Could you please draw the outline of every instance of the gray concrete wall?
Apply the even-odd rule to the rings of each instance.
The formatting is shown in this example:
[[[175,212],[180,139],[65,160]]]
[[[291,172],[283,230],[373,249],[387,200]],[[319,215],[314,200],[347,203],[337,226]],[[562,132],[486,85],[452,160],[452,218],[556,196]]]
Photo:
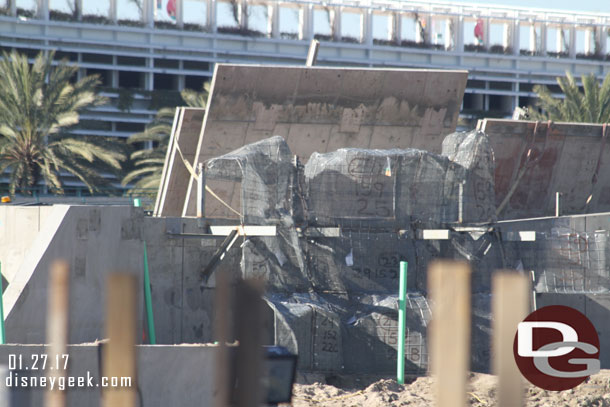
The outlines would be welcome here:
[[[65,259],[71,264],[70,294],[71,298],[70,316],[71,328],[69,339],[71,343],[87,342],[103,337],[104,292],[107,273],[114,271],[126,271],[141,276],[143,266],[141,228],[142,211],[131,207],[110,207],[70,206],[54,206],[46,221],[27,252],[25,258],[5,292],[4,304],[7,340],[11,343],[44,343],[48,280],[48,270],[55,259]],[[30,222],[26,221],[25,228]]]
[[[44,343],[47,296],[48,270],[54,259],[65,258],[71,265],[70,343],[90,342],[104,337],[103,326],[106,276],[108,272],[119,270],[136,273],[141,280],[143,269],[143,242],[147,245],[157,343],[165,344],[184,343],[202,343],[211,341],[214,275],[205,283],[199,275],[224,238],[193,238],[192,234],[202,234],[207,230],[194,219],[144,217],[141,209],[124,206],[72,206],[59,205],[51,207],[1,207],[6,220],[0,224],[11,226],[0,228],[0,240],[8,242],[14,236],[23,237],[4,248],[4,256],[0,260],[6,270],[17,270],[4,295],[4,304],[7,338],[10,343]],[[240,251],[235,247],[217,269],[221,272],[239,272]],[[43,213],[47,220],[39,226],[39,213]],[[144,312],[139,312],[139,324],[143,323]],[[20,255],[8,256],[11,248]],[[143,296],[140,288],[138,295]]]
[[[544,216],[552,216],[555,212],[555,193],[560,191],[560,213],[567,215],[610,211],[610,145],[607,141],[608,135],[603,136],[603,126],[599,124],[573,123],[552,123],[550,130],[547,123],[540,123],[534,135],[535,122],[493,119],[486,119],[479,122],[478,127],[488,134],[495,156],[496,167],[495,172],[496,204],[500,205],[512,189],[514,190],[506,206],[500,215],[501,219],[514,219]]]
[[[137,346],[137,380],[132,381],[140,396],[139,406],[145,407],[190,406],[212,406],[214,401],[214,361],[216,347],[207,345],[189,345],[187,346]],[[93,378],[94,388],[70,388],[67,392],[67,407],[94,406],[100,405],[102,388],[98,345],[73,345],[68,347],[68,376],[87,376],[88,371]],[[48,372],[31,369],[33,365],[33,355],[40,355],[46,353],[46,347],[41,345],[1,345],[0,350],[0,366],[6,375],[10,355],[21,356],[24,370],[18,372],[12,371],[14,379],[15,375],[49,376]],[[0,399],[7,397],[15,402],[8,407],[30,407],[43,406],[44,388],[7,388],[6,377],[0,377]]]
[[[48,206],[39,206],[33,207],[4,205],[0,207],[0,261],[2,268],[2,275],[9,282],[12,280],[25,258],[26,253],[38,235],[48,215],[52,211],[52,207]]]

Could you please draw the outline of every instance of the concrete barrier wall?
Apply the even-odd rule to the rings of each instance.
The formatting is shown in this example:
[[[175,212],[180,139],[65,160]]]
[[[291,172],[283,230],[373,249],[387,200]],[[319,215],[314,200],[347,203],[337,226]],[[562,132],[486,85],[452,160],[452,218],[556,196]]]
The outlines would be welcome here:
[[[47,300],[48,270],[54,260],[59,258],[66,259],[71,265],[70,343],[90,342],[104,337],[103,327],[105,304],[105,287],[107,273],[119,270],[135,273],[141,279],[143,268],[143,242],[147,243],[157,341],[163,344],[186,343],[203,343],[211,341],[214,276],[204,283],[200,274],[224,237],[193,239],[193,234],[202,234],[206,229],[194,219],[144,217],[142,209],[124,206],[74,206],[59,205],[50,207],[2,207],[6,221],[0,224],[0,239],[7,242],[15,235],[24,239],[6,246],[0,258],[4,269],[16,271],[4,295],[4,308],[8,341],[12,343],[44,343]],[[220,265],[217,271],[235,273],[239,272],[240,251],[235,247]],[[46,218],[39,231],[39,212]],[[139,324],[143,324],[143,312],[139,312]],[[11,247],[18,255],[9,256]]]
[[[33,207],[5,205],[0,207],[0,262],[2,266],[2,276],[10,283],[25,259],[25,255],[38,235],[47,217],[53,209],[51,206],[37,206]]]
[[[190,345],[186,346],[137,346],[137,379],[132,383],[137,389],[139,397],[139,406],[145,407],[190,406],[212,406],[214,402],[214,362],[216,346],[211,345]],[[38,368],[42,363],[41,355],[47,352],[46,347],[41,345],[1,345],[0,351],[0,403],[9,401],[6,407],[27,407],[42,406],[45,388],[23,388],[14,386],[17,377],[26,376],[38,377],[49,376],[49,372],[32,369],[35,359],[39,359]],[[67,389],[67,407],[99,406],[102,394],[99,350],[97,345],[73,345],[68,347],[68,376],[91,376],[93,387],[71,388]],[[17,361],[20,356],[23,369],[8,371],[9,355],[13,355]],[[7,387],[7,376],[11,372],[12,376],[12,387]],[[54,362],[47,360],[48,367]]]
[[[610,143],[606,142],[609,134],[603,135],[603,126],[595,124],[567,123],[553,123],[549,129],[548,123],[540,123],[536,126],[536,122],[492,119],[486,119],[479,122],[478,128],[487,133],[494,151],[496,165],[495,176],[496,202],[498,206],[509,196],[506,206],[499,216],[504,219],[513,219],[549,216],[555,214],[555,193],[560,192],[560,214],[569,214],[592,213],[610,211]]]
[[[71,343],[87,342],[103,337],[102,325],[104,310],[104,292],[107,273],[114,271],[126,271],[141,276],[143,262],[141,232],[142,211],[131,207],[96,207],[59,205],[53,207],[46,221],[27,252],[25,258],[7,289],[4,298],[6,329],[8,342],[18,343],[44,343],[49,268],[55,259],[66,259],[71,266],[70,293],[71,297],[70,320],[72,327],[69,338]]]

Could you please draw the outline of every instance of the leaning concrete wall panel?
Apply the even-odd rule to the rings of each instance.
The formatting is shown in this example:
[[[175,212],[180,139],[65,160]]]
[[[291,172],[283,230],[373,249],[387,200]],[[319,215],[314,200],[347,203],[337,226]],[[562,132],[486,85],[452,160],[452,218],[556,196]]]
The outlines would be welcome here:
[[[55,206],[30,249],[16,276],[9,285],[4,296],[6,331],[9,342],[32,343],[43,343],[45,339],[45,327],[49,268],[55,259],[64,259],[69,262],[71,268],[70,289],[72,305],[70,309],[71,330],[69,337],[70,343],[85,342],[103,338],[104,305],[106,277],[110,271],[125,271],[141,276],[142,266],[141,222],[142,212],[130,207],[119,207]]]
[[[465,86],[467,73],[463,71],[410,70],[317,67],[259,66],[216,64],[202,136],[199,141],[196,161],[200,162],[224,154],[241,146],[274,135],[285,137],[293,153],[305,160],[314,152],[324,153],[342,147],[377,148],[414,147],[439,153],[443,136],[454,131]],[[195,216],[195,186],[192,178],[184,201],[183,216]],[[206,215],[216,214],[220,205],[207,195]],[[233,206],[238,204],[233,191],[222,191],[221,198]]]
[[[553,215],[555,211],[555,193],[560,192],[560,214],[573,214],[602,212],[610,210],[610,147],[602,125],[594,124],[560,123],[539,123],[524,121],[486,119],[479,122],[478,128],[487,133],[495,153],[496,167],[495,174],[496,202],[499,207],[506,200],[500,214],[503,219],[527,218]]]

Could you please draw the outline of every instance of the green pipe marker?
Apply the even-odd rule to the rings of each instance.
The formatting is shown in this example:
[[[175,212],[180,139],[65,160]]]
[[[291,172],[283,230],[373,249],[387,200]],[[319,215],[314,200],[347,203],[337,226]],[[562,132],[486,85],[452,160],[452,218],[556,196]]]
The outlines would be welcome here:
[[[408,263],[402,260],[400,263],[399,288],[398,331],[398,348],[397,371],[397,382],[400,384],[404,384],[405,361],[405,347],[406,325],[406,304],[407,282],[407,269]]]
[[[155,345],[156,343],[156,338],[154,322],[154,318],[152,304],[152,300],[150,279],[148,261],[147,250],[147,246],[145,240],[143,243],[143,251],[144,273],[144,287],[145,305],[147,316],[147,322],[149,341],[150,344]],[[133,202],[135,207],[141,207],[141,202],[140,198],[136,198]]]
[[[0,265],[0,344],[3,344],[2,345],[6,343],[5,326],[4,316],[3,303],[3,291],[4,291],[2,274],[1,273],[1,262]]]
[[[144,287],[145,301],[147,316],[147,321],[149,340],[149,344],[156,345],[156,338],[153,312],[150,280],[148,263],[147,254],[147,247],[146,242],[143,242],[144,256]]]

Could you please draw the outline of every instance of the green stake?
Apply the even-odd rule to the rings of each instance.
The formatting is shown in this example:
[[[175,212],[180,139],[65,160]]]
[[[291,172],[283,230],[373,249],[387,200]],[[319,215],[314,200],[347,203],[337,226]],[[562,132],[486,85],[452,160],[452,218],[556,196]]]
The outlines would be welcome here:
[[[397,371],[397,382],[404,385],[405,359],[406,314],[406,303],[407,281],[407,269],[408,263],[402,260],[400,263],[399,290],[399,299],[398,322],[398,348]]]
[[[1,271],[1,263],[0,266],[0,344],[6,344],[5,325],[4,317],[3,304],[3,282]]]
[[[147,246],[144,240],[143,245],[144,276],[144,287],[145,305],[147,316],[148,335],[150,344],[155,345],[156,343],[156,338],[153,313],[152,302],[151,288],[149,271],[147,251]],[[134,207],[141,207],[141,201],[139,197],[134,200]]]
[[[144,256],[144,284],[145,302],[147,314],[147,321],[149,340],[149,344],[156,345],[156,338],[154,322],[152,303],[151,289],[149,271],[147,255],[147,247],[146,242],[143,242]]]

